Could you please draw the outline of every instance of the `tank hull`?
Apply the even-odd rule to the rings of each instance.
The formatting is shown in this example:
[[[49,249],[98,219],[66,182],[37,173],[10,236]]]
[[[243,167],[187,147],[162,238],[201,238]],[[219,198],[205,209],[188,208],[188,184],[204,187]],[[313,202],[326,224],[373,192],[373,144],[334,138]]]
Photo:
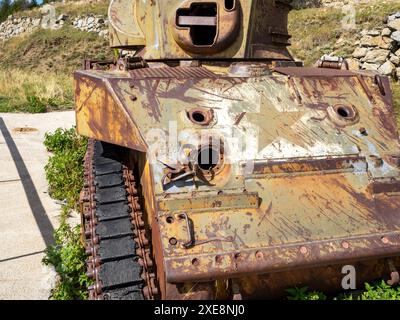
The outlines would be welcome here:
[[[390,275],[387,259],[399,266],[400,244],[400,200],[399,141],[388,79],[368,73],[312,68],[273,67],[253,62],[230,63],[226,65],[211,64],[195,67],[172,67],[158,64],[127,71],[82,70],[75,73],[76,89],[77,127],[79,134],[131,149],[131,160],[139,164],[146,222],[151,227],[152,251],[162,298],[217,298],[236,294],[243,298],[281,297],[285,288],[307,284],[310,288],[336,290],[341,288],[343,265],[355,265],[358,283]],[[218,160],[212,173],[200,166],[195,170],[183,159],[188,145],[201,153],[209,138],[218,141]],[[226,282],[229,289],[223,294],[216,292],[218,284]],[[196,111],[205,117],[196,122]]]

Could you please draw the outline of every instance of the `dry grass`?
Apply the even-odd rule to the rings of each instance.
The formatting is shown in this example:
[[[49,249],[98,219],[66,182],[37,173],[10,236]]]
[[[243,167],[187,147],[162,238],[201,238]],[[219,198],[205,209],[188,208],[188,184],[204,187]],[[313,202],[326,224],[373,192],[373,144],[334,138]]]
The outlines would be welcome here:
[[[342,18],[342,14],[341,11],[336,9],[316,8],[299,10],[290,12],[289,21],[289,32],[292,36],[292,44],[290,50],[296,59],[303,61],[305,65],[309,66],[316,62],[323,54],[330,53],[335,43],[342,33],[341,27],[339,22]]]
[[[94,1],[82,0],[80,1],[69,1],[66,3],[54,3],[51,5],[55,6],[57,15],[63,14],[67,14],[71,17],[88,14],[103,15],[107,15],[108,8],[110,0],[100,0]],[[17,12],[13,14],[16,17],[28,17],[37,18],[42,16],[41,9],[43,9],[39,7],[30,10]]]
[[[357,17],[356,15],[357,24],[363,28],[367,29],[371,29],[375,27],[379,27],[383,26],[385,22],[385,18],[389,15],[400,10],[400,0],[388,0],[384,1],[376,1],[372,4],[368,5],[362,5],[357,8]]]
[[[108,0],[102,0],[92,1],[84,0],[82,1],[78,1],[75,3],[70,3],[62,4],[57,7],[57,12],[64,13],[70,16],[75,16],[89,14],[101,15],[106,16],[108,12],[108,9],[110,1]]]
[[[16,69],[10,70],[0,70],[0,112],[30,112],[35,113],[72,107],[72,101],[73,97],[72,88],[72,79],[67,76],[57,75],[49,73],[45,75]]]
[[[47,30],[39,29],[30,34],[20,37],[16,37],[0,43],[0,112],[44,112],[50,110],[70,108],[73,106],[73,86],[72,75],[74,71],[81,68],[83,59],[103,59],[112,57],[114,53],[109,47],[108,39],[100,38],[97,34],[80,31],[67,24],[63,28],[56,30]],[[109,2],[108,0],[84,1],[61,3],[56,3],[56,14],[66,13],[71,18],[80,15],[84,15],[89,13],[106,15]],[[24,16],[37,17],[41,15],[40,8],[17,13],[16,16]]]
[[[70,26],[66,26],[58,30],[44,30],[40,29],[31,34],[10,39],[0,45],[0,112],[44,112],[49,110],[69,108],[73,107],[72,78],[73,71],[81,68],[83,59],[103,59],[113,56],[113,52],[109,47],[108,40],[99,37],[94,33],[88,33],[74,29]]]
[[[393,94],[394,106],[396,114],[397,120],[398,128],[400,128],[400,83],[398,82],[396,83],[392,83],[392,90]]]

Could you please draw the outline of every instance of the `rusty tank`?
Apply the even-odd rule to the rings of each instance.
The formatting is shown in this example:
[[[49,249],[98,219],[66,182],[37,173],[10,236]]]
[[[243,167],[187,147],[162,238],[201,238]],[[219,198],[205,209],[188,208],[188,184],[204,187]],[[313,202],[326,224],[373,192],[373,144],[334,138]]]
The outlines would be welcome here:
[[[85,61],[84,68],[75,72],[77,132],[90,139],[85,162],[85,186],[81,194],[82,223],[87,255],[88,274],[95,282],[89,289],[91,299],[251,299],[284,297],[286,288],[305,286],[327,292],[342,290],[343,266],[355,267],[357,288],[367,281],[383,278],[393,285],[399,281],[400,229],[400,149],[389,78],[370,72],[349,70],[344,59],[324,56],[315,67],[309,68],[294,60],[289,51],[290,39],[287,26],[291,0],[112,0],[109,9],[111,48],[120,49],[120,57],[106,61]]]

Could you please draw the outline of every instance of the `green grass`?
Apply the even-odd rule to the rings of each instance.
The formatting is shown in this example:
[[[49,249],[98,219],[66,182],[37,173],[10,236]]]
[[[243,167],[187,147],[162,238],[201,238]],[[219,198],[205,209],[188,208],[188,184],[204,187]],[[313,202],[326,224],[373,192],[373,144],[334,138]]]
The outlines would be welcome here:
[[[382,280],[381,282],[378,282],[372,285],[366,283],[364,291],[357,294],[346,294],[340,295],[334,299],[337,300],[400,300],[400,286],[389,286],[386,282]]]
[[[333,297],[329,297],[322,292],[314,291],[309,291],[307,287],[299,288],[292,288],[287,290],[288,294],[287,299],[290,300],[400,300],[400,286],[390,286],[383,280],[372,285],[365,283],[365,290],[355,293],[343,293]]]
[[[327,296],[321,292],[315,291],[310,291],[309,292],[308,287],[296,288],[291,288],[286,290],[289,295],[287,297],[288,300],[327,300]]]
[[[73,209],[77,209],[76,205],[78,201],[80,191],[83,185],[83,158],[85,154],[87,145],[87,140],[77,134],[74,128],[69,130],[57,129],[54,133],[45,135],[45,140],[44,144],[49,151],[53,152],[53,156],[50,157],[45,167],[46,177],[49,184],[49,192],[52,197],[57,200],[66,201],[67,207]]]
[[[62,214],[61,222],[59,227],[54,234],[56,245],[46,248],[46,255],[43,260],[44,265],[53,265],[59,276],[59,280],[52,291],[51,298],[55,300],[84,300],[88,299],[87,287],[93,283],[86,275],[86,267],[85,262],[86,256],[84,248],[81,242],[80,226],[71,227],[67,221],[69,210],[64,206]]]
[[[67,222],[72,209],[78,209],[79,194],[83,186],[84,169],[83,171],[83,160],[87,146],[87,139],[82,137],[77,134],[75,128],[67,130],[63,129],[58,129],[53,133],[46,134],[44,143],[48,151],[53,153],[45,167],[46,175],[49,185],[49,192],[52,197],[56,199],[65,201],[62,211],[60,225],[54,234],[56,244],[47,248],[45,257],[42,262],[47,265],[53,265],[59,276],[59,280],[52,292],[52,299],[59,300],[80,300],[88,298],[87,287],[92,283],[86,275],[86,267],[85,262],[86,256],[81,239],[80,226],[73,227]]]

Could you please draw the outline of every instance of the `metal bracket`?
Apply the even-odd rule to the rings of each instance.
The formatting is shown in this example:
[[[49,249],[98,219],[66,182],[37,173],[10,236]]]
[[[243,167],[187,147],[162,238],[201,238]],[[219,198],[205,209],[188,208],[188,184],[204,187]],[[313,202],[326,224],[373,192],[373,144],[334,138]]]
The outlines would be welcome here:
[[[113,60],[95,60],[85,59],[82,64],[83,70],[108,70],[114,67],[115,67],[116,62]]]
[[[125,71],[131,70],[140,69],[149,67],[146,61],[141,57],[132,57],[129,56],[118,59],[117,64],[117,69],[120,70],[127,70]]]
[[[326,55],[323,55],[318,62],[318,68],[338,69],[341,70],[344,64],[346,70],[349,70],[349,66],[346,60],[342,57]]]

